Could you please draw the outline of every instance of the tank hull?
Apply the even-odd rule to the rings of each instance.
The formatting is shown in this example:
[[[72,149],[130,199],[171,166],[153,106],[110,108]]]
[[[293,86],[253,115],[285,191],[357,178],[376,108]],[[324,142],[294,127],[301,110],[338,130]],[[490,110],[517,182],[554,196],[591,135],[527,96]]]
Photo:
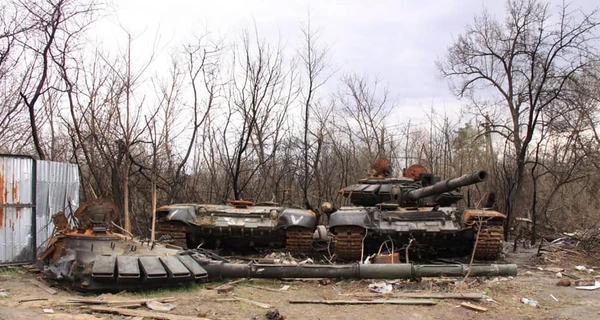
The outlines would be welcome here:
[[[181,204],[164,206],[157,210],[157,228],[159,236],[168,237],[174,240],[173,243],[184,248],[195,248],[199,246],[210,249],[225,248],[240,250],[263,247],[268,248],[285,248],[293,252],[303,252],[310,249],[312,242],[312,236],[317,224],[317,216],[313,211],[273,206],[262,206],[246,205],[242,206],[226,205]]]
[[[481,260],[494,260],[498,258],[502,248],[503,238],[499,237],[502,233],[504,215],[492,210],[459,210],[453,207],[441,208],[429,207],[384,209],[380,207],[343,207],[330,215],[329,222],[329,229],[334,237],[334,252],[341,258],[345,260],[358,260],[372,254],[381,252],[383,246],[389,250],[401,251],[400,256],[404,258],[407,247],[411,257],[453,257],[466,255],[472,253],[476,240],[480,248],[475,257]],[[478,225],[478,218],[483,219]],[[492,234],[489,230],[495,230]]]

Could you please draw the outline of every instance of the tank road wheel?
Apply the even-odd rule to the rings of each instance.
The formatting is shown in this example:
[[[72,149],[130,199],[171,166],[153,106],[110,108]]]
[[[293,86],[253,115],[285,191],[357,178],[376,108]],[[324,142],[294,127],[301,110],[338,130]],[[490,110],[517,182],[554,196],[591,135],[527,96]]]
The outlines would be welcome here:
[[[365,234],[365,229],[357,226],[342,226],[335,228],[334,237],[334,253],[341,259],[351,261],[357,261],[361,259],[363,238]]]
[[[307,253],[312,249],[313,233],[310,229],[301,227],[289,227],[286,231],[286,251],[293,253]]]
[[[480,230],[479,237],[476,248],[474,248],[475,252],[474,258],[478,260],[496,260],[499,256],[501,252],[503,247],[504,235],[504,230],[503,226],[493,225],[483,225]]]

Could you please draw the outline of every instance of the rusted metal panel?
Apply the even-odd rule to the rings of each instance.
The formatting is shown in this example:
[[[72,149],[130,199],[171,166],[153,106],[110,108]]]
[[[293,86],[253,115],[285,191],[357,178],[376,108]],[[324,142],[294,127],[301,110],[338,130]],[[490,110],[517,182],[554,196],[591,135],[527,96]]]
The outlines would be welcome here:
[[[37,249],[45,244],[51,235],[54,228],[51,217],[57,212],[62,211],[70,215],[70,208],[77,208],[79,200],[79,179],[78,168],[75,164],[46,161],[35,161],[32,157],[15,155],[0,155],[0,264],[8,264],[29,263],[35,261]]]
[[[73,212],[79,205],[79,188],[80,184],[78,167],[76,164],[60,162],[46,161],[36,161],[37,172],[36,195],[36,229],[37,248],[43,247],[52,234],[54,227],[52,220],[52,215],[61,211],[66,214],[68,218],[72,216]]]
[[[0,155],[0,264],[32,262],[35,256],[35,226],[34,213],[35,185],[36,175],[34,158],[26,156]]]

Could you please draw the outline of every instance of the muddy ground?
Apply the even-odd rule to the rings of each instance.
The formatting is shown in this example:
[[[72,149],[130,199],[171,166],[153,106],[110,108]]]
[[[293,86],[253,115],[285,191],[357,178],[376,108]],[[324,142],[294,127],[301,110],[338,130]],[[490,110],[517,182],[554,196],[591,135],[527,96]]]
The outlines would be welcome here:
[[[287,319],[467,319],[473,318],[488,319],[600,319],[600,289],[593,291],[576,290],[573,285],[569,287],[557,286],[558,276],[553,268],[564,268],[566,273],[582,277],[592,278],[598,273],[575,270],[574,266],[582,264],[595,269],[594,260],[581,254],[563,253],[549,255],[542,259],[535,256],[535,249],[522,249],[518,252],[507,254],[504,262],[519,264],[519,275],[514,278],[490,278],[468,279],[458,286],[462,279],[424,279],[419,283],[399,281],[396,286],[400,289],[394,292],[467,292],[484,293],[491,298],[471,303],[487,308],[488,312],[479,312],[460,307],[460,300],[438,300],[436,305],[422,306],[400,305],[350,305],[290,304],[288,300],[311,299],[356,299],[369,293],[370,280],[294,281],[270,280],[248,280],[235,284],[232,292],[218,293],[214,288],[224,283],[212,283],[174,289],[135,293],[104,294],[99,297],[119,300],[144,298],[175,297],[176,308],[168,313],[180,315],[199,316],[214,319],[265,319],[266,310],[252,304],[222,298],[241,297],[272,305]],[[37,274],[21,267],[0,268],[0,289],[8,296],[0,297],[0,319],[18,320],[47,319],[134,319],[126,316],[92,313],[77,306],[66,305],[67,300],[74,297],[97,298],[99,295],[86,295],[57,288],[58,294],[51,295],[31,282],[36,281]],[[539,308],[521,303],[523,297],[534,299],[539,302]],[[275,292],[263,288],[278,289],[285,285],[291,286],[287,291]],[[33,297],[48,300],[19,302]],[[42,309],[51,309],[55,313],[45,314]]]

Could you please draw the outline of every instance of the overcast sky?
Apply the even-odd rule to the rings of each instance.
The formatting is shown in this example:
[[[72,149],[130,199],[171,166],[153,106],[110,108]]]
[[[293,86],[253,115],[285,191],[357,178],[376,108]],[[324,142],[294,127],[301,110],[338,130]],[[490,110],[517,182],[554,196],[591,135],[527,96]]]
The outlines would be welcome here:
[[[505,1],[463,0],[380,0],[297,1],[283,0],[264,1],[190,0],[186,1],[114,0],[116,4],[116,14],[121,23],[134,34],[139,33],[151,39],[156,33],[160,36],[161,44],[181,44],[194,33],[201,34],[205,30],[228,37],[239,36],[244,29],[251,29],[256,25],[260,34],[270,41],[275,41],[279,38],[289,46],[296,46],[300,38],[300,26],[310,11],[312,24],[321,29],[322,41],[331,47],[329,60],[343,72],[354,72],[380,78],[387,84],[398,105],[394,113],[396,117],[423,118],[424,112],[432,105],[451,114],[458,114],[461,104],[450,92],[446,80],[441,78],[435,67],[435,61],[443,57],[449,45],[484,8],[497,17],[504,16]],[[114,25],[116,19],[112,18],[98,25],[100,30],[98,41],[111,43],[115,37],[109,26]],[[582,8],[588,12],[598,4],[592,0],[575,0],[571,2],[572,8]],[[562,1],[554,1],[558,5]]]

